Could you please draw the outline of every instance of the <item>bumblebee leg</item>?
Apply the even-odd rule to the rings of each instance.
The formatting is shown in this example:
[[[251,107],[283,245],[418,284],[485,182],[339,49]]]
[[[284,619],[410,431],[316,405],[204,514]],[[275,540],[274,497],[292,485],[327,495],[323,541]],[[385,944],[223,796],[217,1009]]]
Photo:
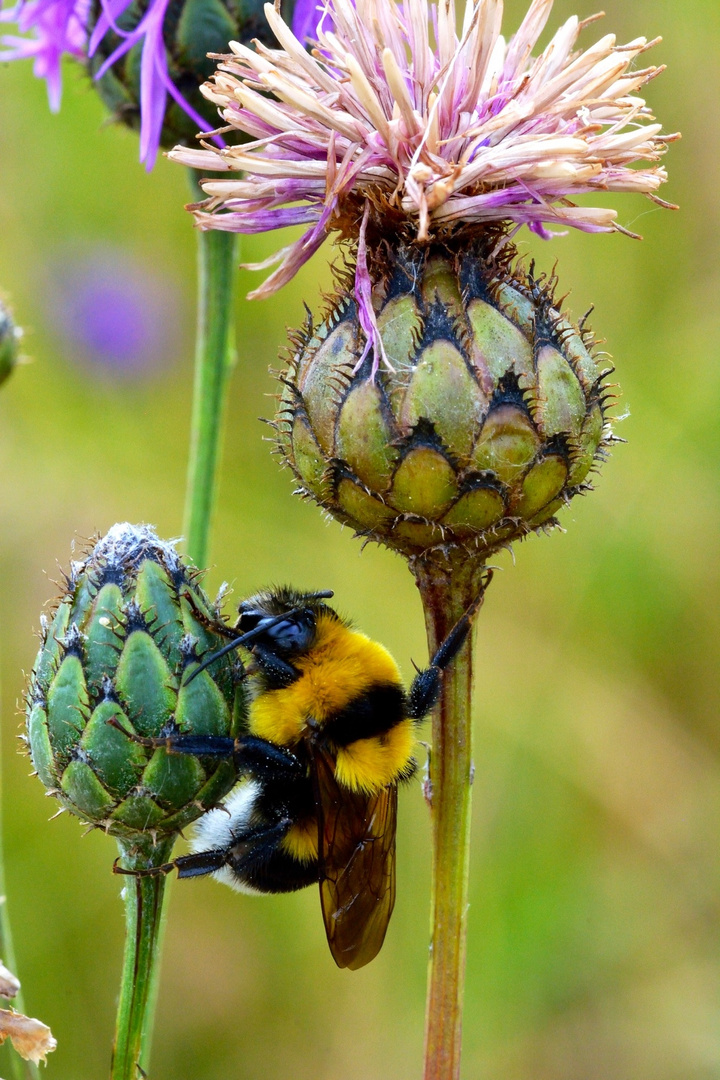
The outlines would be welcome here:
[[[162,864],[160,866],[142,869],[130,870],[120,866],[120,858],[118,855],[113,864],[113,873],[119,875],[137,877],[147,877],[165,875],[171,872],[175,867],[175,861]]]
[[[179,878],[203,876],[228,867],[239,877],[266,861],[276,848],[278,843],[286,834],[291,824],[290,818],[282,818],[273,825],[264,825],[246,830],[233,837],[227,846],[194,853],[175,860],[173,864],[177,869]]]
[[[157,867],[134,870],[126,869],[119,865],[119,858],[113,863],[113,873],[124,876],[141,877],[165,875],[177,868],[179,878],[188,878],[208,875],[228,865],[238,876],[267,860],[292,823],[290,819],[284,817],[271,826],[265,825],[247,830],[232,838],[232,842],[225,848],[212,849],[183,856]]]
[[[174,864],[177,868],[179,878],[189,878],[211,874],[226,865],[226,853],[220,849],[212,851],[201,852],[179,857]]]
[[[300,674],[296,668],[269,650],[259,645],[255,645],[252,650],[253,657],[258,667],[268,681],[272,689],[278,689],[290,685],[298,679]]]
[[[234,639],[242,635],[240,631],[224,623],[219,619],[215,619],[209,618],[200,608],[195,598],[190,590],[186,589],[182,594],[192,609],[193,615],[202,626],[222,637],[229,639]]]
[[[219,757],[225,759],[232,758],[236,744],[236,740],[232,738],[219,736],[196,736],[179,733],[156,737],[143,737],[129,730],[115,716],[108,719],[106,723],[120,731],[130,740],[149,749],[162,748],[169,752],[199,756]]]
[[[422,720],[437,702],[440,692],[443,672],[461,649],[470,631],[474,617],[482,603],[486,589],[492,578],[492,571],[488,571],[483,581],[481,590],[476,598],[456,623],[431,659],[429,667],[418,672],[411,686],[408,696],[408,713],[411,719]]]
[[[179,733],[161,737],[142,737],[130,731],[114,716],[106,722],[123,733],[130,740],[147,748],[162,748],[172,753],[232,760],[239,775],[249,771],[261,779],[268,775],[290,781],[305,776],[305,768],[297,757],[289,751],[270,742],[253,736],[247,736],[236,739],[212,735],[191,735]]]

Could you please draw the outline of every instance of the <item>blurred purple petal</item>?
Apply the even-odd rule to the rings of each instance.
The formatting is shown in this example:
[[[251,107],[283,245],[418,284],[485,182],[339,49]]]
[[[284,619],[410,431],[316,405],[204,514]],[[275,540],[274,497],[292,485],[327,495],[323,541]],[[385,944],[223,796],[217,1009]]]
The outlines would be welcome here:
[[[308,39],[315,39],[315,33],[322,11],[322,4],[315,0],[295,0],[291,28],[293,33],[300,42],[306,43]]]
[[[28,0],[2,12],[0,16],[3,22],[16,21],[21,33],[32,33],[33,37],[23,38],[9,35],[0,37],[0,44],[9,47],[0,51],[0,60],[34,58],[34,75],[47,81],[49,102],[52,112],[59,109],[61,97],[61,59],[65,53],[79,58],[84,55],[87,39],[85,28],[90,0]]]
[[[50,290],[50,306],[54,333],[58,330],[66,342],[68,354],[99,371],[121,377],[150,373],[177,353],[180,331],[180,302],[169,284],[158,279],[157,268],[144,266],[123,250],[108,248],[65,252],[51,273]]]
[[[90,11],[90,0],[19,0],[16,4],[0,12],[0,22],[16,22],[20,33],[28,36],[7,35],[0,37],[0,60],[34,59],[34,75],[46,79],[51,110],[58,111],[61,98],[61,61],[65,54],[79,59],[94,55],[107,33],[113,31],[121,40],[95,73],[95,80],[100,79],[123,56],[142,40],[140,84],[140,158],[149,170],[153,167],[159,149],[168,93],[201,130],[207,130],[207,123],[193,108],[169,78],[163,28],[169,0],[150,0],[138,25],[133,30],[124,30],[117,24],[133,0],[101,0],[101,11],[89,41],[86,29]],[[303,38],[313,36],[321,9],[316,0],[297,0],[294,25]],[[222,148],[224,141],[217,136],[214,140]]]
[[[145,163],[148,170],[152,168],[158,151],[165,109],[166,97],[163,75],[167,76],[167,56],[162,32],[164,16],[169,0],[155,0],[144,17],[141,24],[145,33],[141,62],[140,105],[141,109],[140,160]]]
[[[119,27],[117,21],[128,5],[128,0],[101,0],[102,11],[92,32],[88,45],[88,55],[93,56],[106,33],[111,29],[117,35],[121,37],[128,37],[128,32]]]

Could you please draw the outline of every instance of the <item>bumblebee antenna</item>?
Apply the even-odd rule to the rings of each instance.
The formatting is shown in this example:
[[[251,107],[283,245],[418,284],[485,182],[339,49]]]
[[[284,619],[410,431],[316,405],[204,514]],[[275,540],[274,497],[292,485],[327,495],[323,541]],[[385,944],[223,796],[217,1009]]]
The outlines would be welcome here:
[[[205,658],[199,666],[184,680],[183,685],[187,686],[204,670],[218,659],[260,636],[277,624],[302,611],[302,607],[297,607],[276,616],[269,620],[265,620],[253,629],[234,639],[210,656]],[[311,600],[330,599],[335,594],[330,590],[326,590],[306,594],[306,599]]]

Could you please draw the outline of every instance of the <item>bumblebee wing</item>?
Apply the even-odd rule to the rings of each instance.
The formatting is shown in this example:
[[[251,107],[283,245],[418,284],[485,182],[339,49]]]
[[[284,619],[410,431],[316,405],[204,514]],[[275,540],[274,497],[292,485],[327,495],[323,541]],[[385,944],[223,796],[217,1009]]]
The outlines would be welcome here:
[[[318,851],[321,906],[330,950],[338,966],[355,970],[369,963],[377,954],[382,946],[395,900],[395,850],[397,803],[397,787],[392,785],[373,795],[353,792],[339,786],[335,778],[335,764],[331,755],[315,746],[313,752],[317,789],[319,838]]]

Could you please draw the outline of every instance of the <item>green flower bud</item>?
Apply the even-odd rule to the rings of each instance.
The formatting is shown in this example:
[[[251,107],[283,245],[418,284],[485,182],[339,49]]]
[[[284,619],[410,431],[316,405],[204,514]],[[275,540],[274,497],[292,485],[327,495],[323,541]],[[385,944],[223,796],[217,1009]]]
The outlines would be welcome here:
[[[0,298],[0,385],[7,379],[17,364],[19,356],[19,343],[21,336],[21,331],[16,327],[8,310]]]
[[[219,125],[217,106],[203,97],[199,88],[215,71],[216,61],[208,58],[208,54],[227,53],[230,40],[248,44],[256,38],[273,48],[276,44],[263,13],[263,0],[170,0],[161,23],[168,77],[179,95],[204,121],[205,130],[212,130]],[[145,36],[140,36],[130,49],[117,59],[95,84],[105,104],[117,120],[136,130],[140,128],[141,100],[141,67]],[[178,143],[195,146],[199,123],[172,97],[167,97],[160,139],[160,146],[171,147]],[[116,20],[117,28],[130,36],[137,29],[154,0],[133,0]],[[93,78],[124,40],[111,29],[105,34],[93,56],[87,61]],[[89,27],[90,34],[105,10],[100,0],[92,0]],[[283,13],[287,20],[291,19],[294,3],[283,0]]]
[[[592,354],[590,334],[571,325],[553,305],[552,282],[544,284],[505,257],[487,259],[479,247],[454,253],[439,245],[425,248],[410,244],[387,254],[389,267],[381,274],[375,266],[374,310],[388,363],[372,378],[369,358],[358,368],[365,341],[354,300],[338,297],[320,328],[303,334],[284,379],[277,425],[279,447],[305,493],[359,534],[411,555],[467,553],[482,561],[501,546],[555,522],[554,513],[577,493],[589,490],[587,479],[611,440],[603,381],[609,372]]]
[[[51,621],[44,620],[41,646],[30,681],[27,711],[27,734],[31,757],[40,779],[61,804],[86,821],[127,840],[148,829],[161,836],[175,833],[219,801],[235,783],[234,769],[226,762],[218,764],[141,745],[109,722],[141,737],[162,737],[175,733],[236,735],[246,716],[242,667],[233,655],[221,658],[185,686],[184,676],[205,654],[222,646],[224,640],[211,629],[219,615],[197,583],[198,573],[184,564],[171,544],[161,541],[149,527],[123,524],[114,526],[81,561],[72,564],[65,591]]]

